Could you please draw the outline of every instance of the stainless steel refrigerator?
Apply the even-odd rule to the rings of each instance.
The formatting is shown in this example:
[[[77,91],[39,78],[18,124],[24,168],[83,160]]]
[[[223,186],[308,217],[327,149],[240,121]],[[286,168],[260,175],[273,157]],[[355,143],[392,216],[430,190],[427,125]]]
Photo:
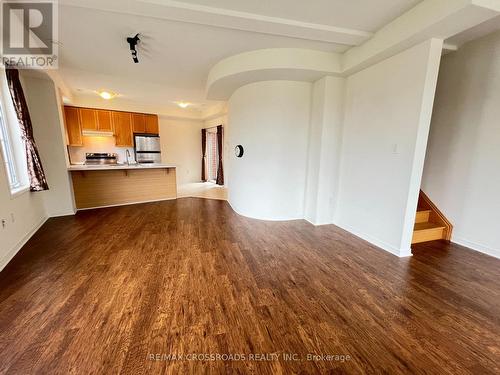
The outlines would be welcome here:
[[[161,163],[161,154],[160,137],[156,135],[140,134],[136,134],[134,137],[135,159],[137,163]]]

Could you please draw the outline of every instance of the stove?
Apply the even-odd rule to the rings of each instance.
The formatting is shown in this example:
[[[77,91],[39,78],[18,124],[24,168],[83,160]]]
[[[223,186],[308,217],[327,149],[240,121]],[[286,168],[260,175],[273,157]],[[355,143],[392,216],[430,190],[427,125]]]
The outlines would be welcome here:
[[[116,153],[86,153],[86,159],[85,164],[88,165],[102,165],[117,164],[118,162],[118,157]]]

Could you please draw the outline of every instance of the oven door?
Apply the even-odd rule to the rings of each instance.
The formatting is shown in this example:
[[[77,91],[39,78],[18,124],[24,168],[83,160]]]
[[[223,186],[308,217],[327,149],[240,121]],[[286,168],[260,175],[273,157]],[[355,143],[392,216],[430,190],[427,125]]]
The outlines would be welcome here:
[[[136,154],[136,162],[139,163],[157,163],[157,164],[161,163],[161,154],[157,152],[146,152],[142,151],[142,152],[137,151]]]

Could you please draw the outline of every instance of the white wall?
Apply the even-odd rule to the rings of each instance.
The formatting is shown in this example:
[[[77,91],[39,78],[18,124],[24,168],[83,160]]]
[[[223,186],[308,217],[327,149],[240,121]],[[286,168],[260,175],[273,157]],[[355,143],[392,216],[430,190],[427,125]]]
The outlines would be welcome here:
[[[47,218],[42,195],[38,193],[33,193],[27,192],[15,197],[11,196],[2,153],[0,153],[0,219],[6,220],[6,226],[4,229],[0,224],[0,269],[1,271],[17,252],[24,243]]]
[[[159,117],[161,142],[162,162],[169,164],[173,164],[177,166],[177,182],[178,186],[189,183],[197,182],[201,182],[201,165],[202,161],[201,140],[201,130],[204,126],[203,121],[193,120],[174,119],[165,117]]]
[[[23,75],[22,79],[23,87],[33,126],[34,135],[49,186],[49,190],[40,193],[43,197],[45,203],[47,215],[51,217],[74,214],[75,210],[72,191],[72,186],[67,168],[67,153],[61,125],[60,110],[60,105],[57,92],[53,82],[47,77],[40,78]]]
[[[383,61],[349,77],[347,81],[345,114],[342,146],[339,197],[335,223],[386,250],[400,256],[411,255],[410,245],[425,153],[426,144],[442,46],[442,41],[430,40]]]
[[[72,197],[68,190],[68,184],[64,152],[64,145],[59,120],[57,102],[55,95],[55,89],[51,81],[35,78],[27,75],[25,71],[21,71],[21,80],[32,120],[35,137],[51,191],[31,193],[27,191],[15,196],[11,195],[2,154],[0,152],[0,218],[6,221],[5,228],[0,225],[0,270],[5,266],[23,245],[47,218],[51,214],[71,213],[72,203]],[[2,93],[9,126],[16,126],[11,130],[17,130],[17,122],[9,91],[2,83]],[[21,168],[27,168],[23,157]],[[6,74],[1,69],[0,74]]]
[[[249,84],[236,90],[229,100],[229,124],[230,128],[229,141],[231,150],[238,144],[243,145],[245,152],[243,158],[236,158],[233,151],[229,156],[229,202],[238,213],[255,218],[273,220],[286,220],[303,218],[307,159],[307,150],[311,92],[312,84],[304,82],[280,81],[267,81]]]
[[[446,55],[443,59],[439,78],[422,183],[422,189],[454,225],[452,241],[500,258],[500,82],[500,31],[463,46],[456,52]]]
[[[345,92],[345,78],[333,77],[325,77],[313,83],[311,114],[309,134],[307,177],[305,197],[305,219],[316,225],[332,223],[338,194],[339,162],[342,139],[343,113],[343,107]]]

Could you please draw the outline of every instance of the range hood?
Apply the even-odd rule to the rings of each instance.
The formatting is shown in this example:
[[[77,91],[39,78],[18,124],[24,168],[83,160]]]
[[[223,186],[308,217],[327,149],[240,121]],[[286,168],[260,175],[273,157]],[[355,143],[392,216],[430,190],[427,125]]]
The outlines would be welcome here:
[[[83,136],[88,136],[113,137],[114,135],[112,131],[107,131],[89,130],[83,130],[82,133]]]

